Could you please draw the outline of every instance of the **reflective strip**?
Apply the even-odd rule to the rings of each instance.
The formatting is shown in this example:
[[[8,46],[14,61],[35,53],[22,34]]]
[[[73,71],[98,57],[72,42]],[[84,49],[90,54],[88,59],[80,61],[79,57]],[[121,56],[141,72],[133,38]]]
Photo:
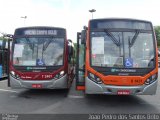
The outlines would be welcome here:
[[[77,86],[76,89],[79,90],[85,90],[85,86]]]

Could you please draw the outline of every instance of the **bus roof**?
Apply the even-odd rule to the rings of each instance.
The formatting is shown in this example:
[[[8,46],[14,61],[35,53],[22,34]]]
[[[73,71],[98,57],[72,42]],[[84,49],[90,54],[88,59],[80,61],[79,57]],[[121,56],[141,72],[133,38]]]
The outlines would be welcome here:
[[[114,29],[112,28],[119,29],[130,29],[145,30],[153,30],[153,26],[151,22],[150,21],[142,20],[127,18],[105,18],[101,19],[93,19],[89,21],[90,27],[92,29]]]
[[[98,19],[92,19],[89,21],[96,21],[99,20],[99,21],[103,20],[101,21],[106,20],[110,20],[108,21],[113,20],[127,21],[134,21],[143,22],[147,22],[152,24],[152,22],[150,21],[137,19],[131,18],[102,18]]]
[[[28,27],[24,27],[16,28],[15,31],[17,30],[30,29],[58,29],[67,30],[65,28],[57,27],[43,26],[30,26]]]

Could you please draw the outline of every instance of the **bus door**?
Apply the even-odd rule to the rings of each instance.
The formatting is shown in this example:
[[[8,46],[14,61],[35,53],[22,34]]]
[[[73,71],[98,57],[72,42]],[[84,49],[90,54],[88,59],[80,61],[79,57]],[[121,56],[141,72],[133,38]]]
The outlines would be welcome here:
[[[68,39],[68,54],[69,52],[68,57],[68,69],[69,79],[68,83],[69,81],[69,84],[70,86],[74,78],[75,72],[74,67],[75,69],[74,60],[74,49],[72,40]]]
[[[87,31],[83,30],[80,34],[80,32],[77,33],[77,46],[76,61],[76,89],[79,90],[84,90],[85,88],[85,47],[86,49],[85,44],[85,32]]]

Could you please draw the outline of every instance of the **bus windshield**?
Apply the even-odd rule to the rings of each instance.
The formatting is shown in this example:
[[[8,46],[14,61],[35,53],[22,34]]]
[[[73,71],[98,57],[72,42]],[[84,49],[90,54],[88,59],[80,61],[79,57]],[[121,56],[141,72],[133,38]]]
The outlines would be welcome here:
[[[105,67],[109,67],[128,68],[151,68],[155,66],[154,62],[155,60],[154,42],[152,32],[146,32],[136,31],[136,30],[125,32],[127,31],[109,31],[105,30],[107,31],[92,31],[91,34],[91,64],[92,66]]]
[[[64,38],[46,37],[23,37],[21,38],[16,38],[14,44],[13,61],[13,65],[16,66],[52,66],[63,65],[64,51]]]

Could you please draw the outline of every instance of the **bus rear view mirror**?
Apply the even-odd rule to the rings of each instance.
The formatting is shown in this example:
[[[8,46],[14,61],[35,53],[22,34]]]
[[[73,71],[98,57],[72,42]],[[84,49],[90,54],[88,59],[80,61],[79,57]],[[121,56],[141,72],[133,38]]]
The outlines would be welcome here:
[[[73,45],[72,47],[73,43],[72,40],[68,39],[68,47],[69,55],[73,56],[72,55],[73,53]]]
[[[68,58],[69,62],[70,62],[73,55],[74,50],[73,52],[73,45],[72,47],[73,43],[72,40],[68,39]]]
[[[68,46],[69,55],[72,56],[73,52],[73,46]]]
[[[73,56],[73,46],[70,46],[69,44],[68,49],[68,62],[70,63]]]
[[[81,44],[85,44],[86,42],[86,30],[82,30],[81,35]]]

